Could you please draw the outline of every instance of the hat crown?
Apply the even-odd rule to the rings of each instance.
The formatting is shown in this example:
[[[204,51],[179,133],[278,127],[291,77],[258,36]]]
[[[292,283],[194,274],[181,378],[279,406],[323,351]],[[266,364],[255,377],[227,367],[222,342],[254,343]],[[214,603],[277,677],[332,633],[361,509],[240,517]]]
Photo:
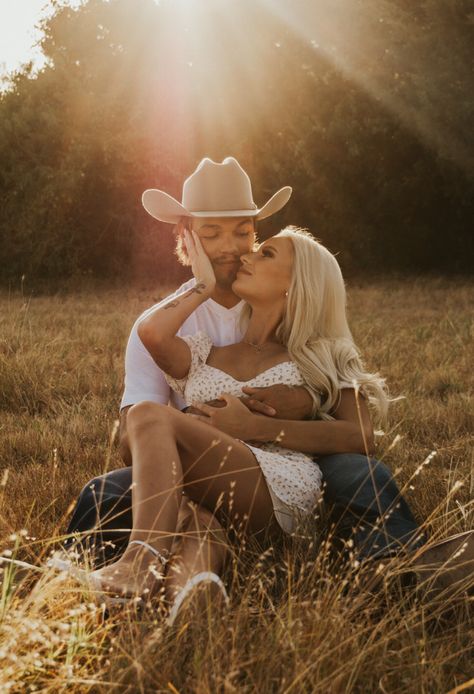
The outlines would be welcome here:
[[[181,203],[164,191],[153,189],[146,189],[142,196],[142,203],[149,214],[160,221],[175,224],[184,217],[210,217],[214,218],[253,217],[257,219],[263,219],[278,212],[289,200],[293,189],[288,185],[277,191],[260,209],[253,200],[250,178],[234,157],[226,157],[220,164],[207,157],[201,160],[196,169],[184,182]]]
[[[191,212],[199,212],[209,210],[247,210],[252,211],[257,209],[253,197],[250,178],[234,157],[227,157],[222,163],[218,163],[207,157],[202,159],[195,171],[183,183],[182,205]]]

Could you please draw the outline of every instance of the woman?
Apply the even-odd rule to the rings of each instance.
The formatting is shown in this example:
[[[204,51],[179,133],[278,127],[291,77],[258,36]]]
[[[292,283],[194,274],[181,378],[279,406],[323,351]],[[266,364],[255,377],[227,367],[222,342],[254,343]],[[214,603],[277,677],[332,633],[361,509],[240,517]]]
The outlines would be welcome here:
[[[262,244],[256,251],[243,256],[233,291],[248,302],[249,322],[242,342],[217,349],[203,333],[182,339],[175,335],[184,321],[211,293],[216,282],[213,270],[196,234],[187,230],[185,240],[197,284],[188,293],[150,313],[139,326],[139,336],[158,365],[164,370],[173,388],[181,392],[188,403],[222,397],[231,421],[245,421],[246,441],[258,440],[259,417],[250,413],[237,399],[243,383],[259,387],[283,382],[289,386],[305,385],[314,400],[313,416],[334,422],[332,446],[336,438],[342,450],[350,450],[357,436],[370,446],[373,432],[368,411],[369,400],[383,417],[388,403],[383,378],[364,371],[346,320],[344,284],[338,263],[332,254],[303,230],[289,227]],[[155,592],[164,584],[173,587],[170,556],[184,494],[212,516],[212,531],[216,534],[237,518],[245,522],[245,531],[259,539],[293,532],[299,519],[312,512],[321,492],[321,474],[311,457],[286,446],[284,431],[273,444],[248,444],[208,425],[201,417],[191,417],[166,406],[143,402],[130,407],[127,424],[133,461],[133,528],[128,547],[120,560],[91,574],[95,586],[130,597]],[[217,576],[222,569],[226,552],[223,544],[220,552],[213,553],[211,571]],[[168,587],[170,601],[177,592]],[[203,412],[207,407],[194,403]]]

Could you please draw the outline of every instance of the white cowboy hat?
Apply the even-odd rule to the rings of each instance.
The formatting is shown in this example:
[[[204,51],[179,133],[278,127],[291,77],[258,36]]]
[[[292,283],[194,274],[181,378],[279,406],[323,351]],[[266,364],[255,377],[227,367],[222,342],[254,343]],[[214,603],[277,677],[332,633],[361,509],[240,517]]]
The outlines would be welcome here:
[[[181,203],[163,191],[152,189],[146,190],[142,196],[142,203],[148,214],[161,221],[176,224],[182,216],[197,217],[235,217],[246,216],[263,219],[279,211],[289,200],[293,189],[289,186],[283,187],[268,200],[263,207],[258,208],[253,199],[250,178],[234,157],[228,157],[220,164],[208,158],[202,159],[194,172],[184,182]]]

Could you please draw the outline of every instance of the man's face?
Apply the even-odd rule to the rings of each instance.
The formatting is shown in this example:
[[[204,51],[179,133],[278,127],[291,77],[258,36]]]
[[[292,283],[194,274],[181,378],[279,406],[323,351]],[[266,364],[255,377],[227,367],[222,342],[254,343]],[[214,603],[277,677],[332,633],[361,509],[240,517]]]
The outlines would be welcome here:
[[[247,218],[237,217],[239,218],[192,218],[192,229],[197,232],[204,249],[210,260],[214,270],[217,284],[224,288],[230,288],[236,277],[240,264],[240,256],[248,253],[253,249],[256,239],[253,221],[251,217]]]

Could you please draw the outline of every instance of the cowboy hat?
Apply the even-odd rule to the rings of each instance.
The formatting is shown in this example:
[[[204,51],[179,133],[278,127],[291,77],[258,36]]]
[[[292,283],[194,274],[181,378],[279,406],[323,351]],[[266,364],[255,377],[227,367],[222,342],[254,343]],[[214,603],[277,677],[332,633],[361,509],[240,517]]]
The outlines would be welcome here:
[[[182,216],[197,217],[253,217],[263,219],[279,211],[288,202],[293,189],[287,185],[278,191],[259,209],[253,200],[250,178],[234,157],[228,157],[220,164],[208,158],[202,159],[195,170],[184,182],[181,203],[163,191],[152,189],[146,190],[142,196],[142,203],[146,211],[155,218],[161,221],[176,224]]]

